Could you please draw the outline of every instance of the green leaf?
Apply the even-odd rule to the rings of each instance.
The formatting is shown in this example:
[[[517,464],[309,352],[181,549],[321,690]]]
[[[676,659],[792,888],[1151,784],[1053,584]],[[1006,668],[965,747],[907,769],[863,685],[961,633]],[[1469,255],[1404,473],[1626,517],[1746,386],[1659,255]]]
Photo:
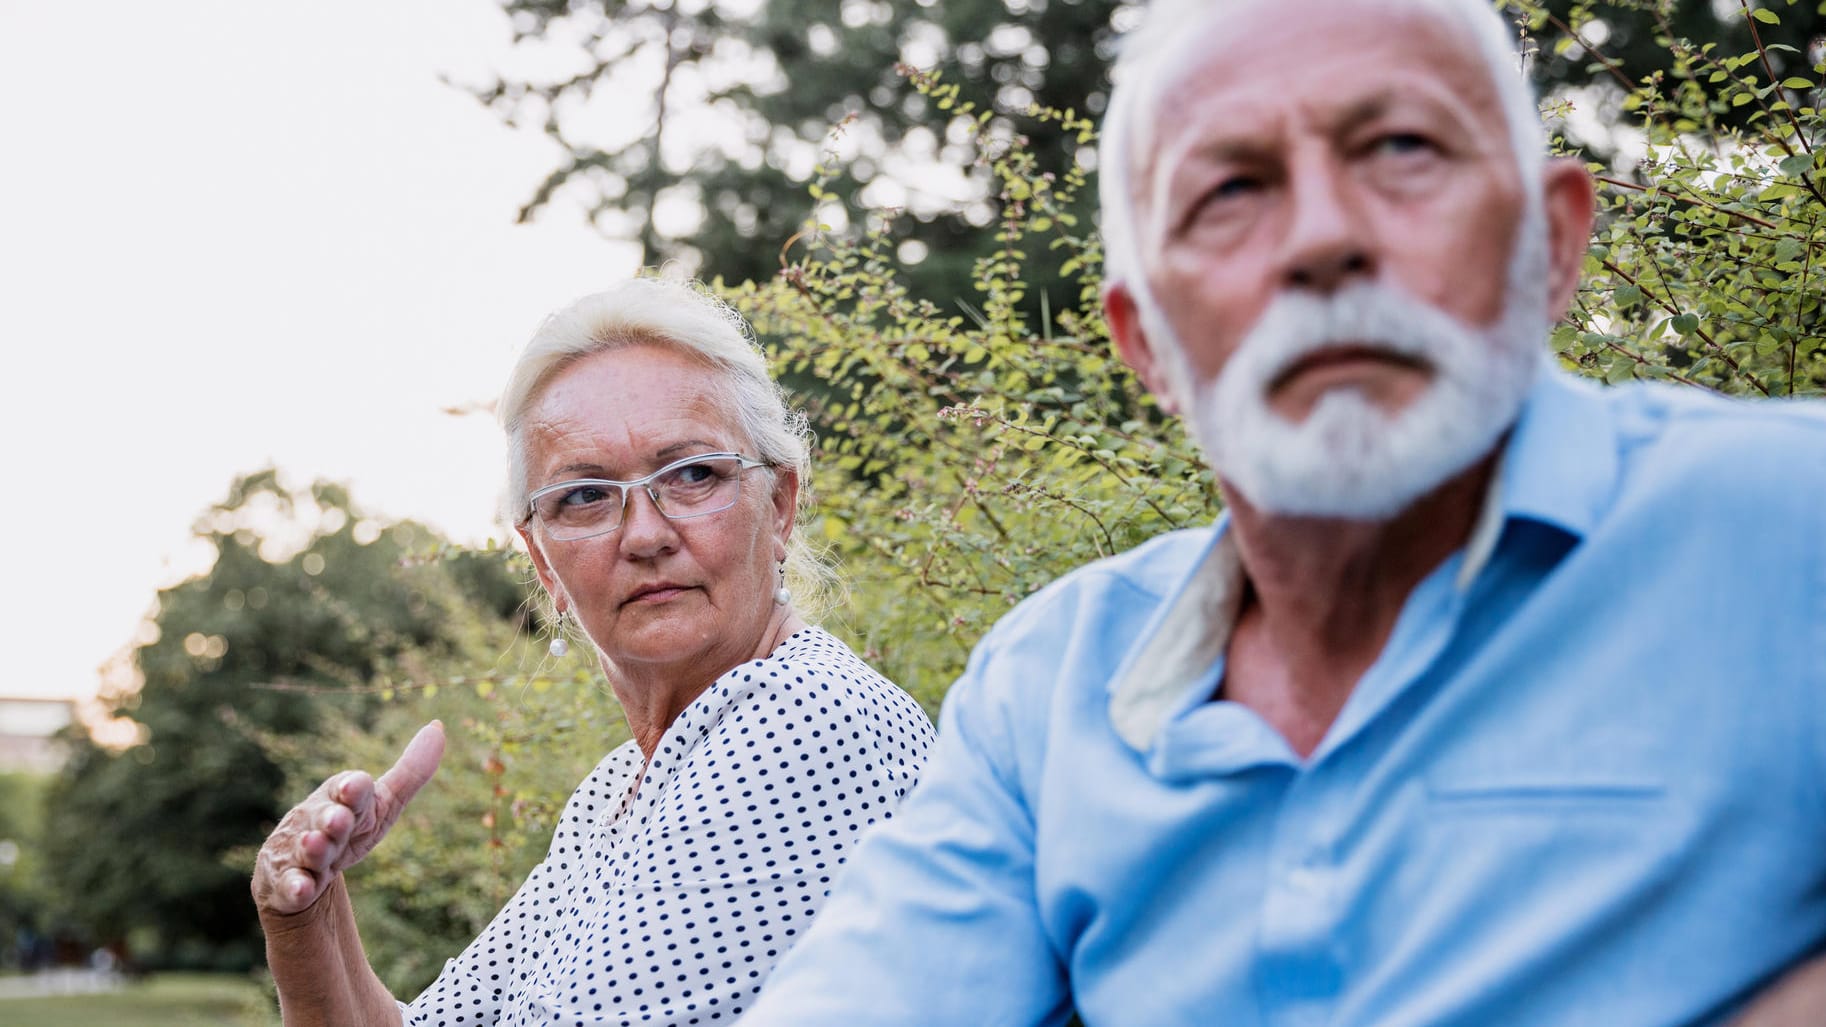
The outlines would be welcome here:
[[[1811,170],[1813,162],[1812,155],[1805,153],[1797,153],[1781,161],[1778,166],[1783,175],[1791,177],[1799,177]]]
[[[1751,11],[1751,15],[1757,20],[1766,24],[1779,25],[1781,20],[1774,12],[1764,8],[1758,8]]]

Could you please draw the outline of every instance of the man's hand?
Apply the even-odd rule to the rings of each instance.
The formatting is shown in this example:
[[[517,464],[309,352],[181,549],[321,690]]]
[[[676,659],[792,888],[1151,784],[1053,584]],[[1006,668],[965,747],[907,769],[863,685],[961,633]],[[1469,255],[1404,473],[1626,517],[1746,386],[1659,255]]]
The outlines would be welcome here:
[[[422,786],[433,776],[444,751],[445,739],[441,723],[435,720],[419,730],[393,767],[377,781],[363,771],[346,771],[333,776],[285,816],[260,849],[252,884],[253,898],[262,912],[283,915],[297,914],[313,905],[337,874],[363,859],[384,837]]]

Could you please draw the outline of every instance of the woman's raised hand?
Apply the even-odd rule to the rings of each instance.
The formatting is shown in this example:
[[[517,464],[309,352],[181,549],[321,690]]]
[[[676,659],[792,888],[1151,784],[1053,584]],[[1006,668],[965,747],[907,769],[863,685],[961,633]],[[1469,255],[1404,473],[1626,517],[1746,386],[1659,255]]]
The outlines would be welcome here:
[[[393,767],[376,780],[363,771],[346,771],[332,776],[282,819],[260,850],[252,883],[254,901],[263,912],[290,916],[310,907],[340,872],[360,861],[381,841],[422,786],[433,776],[444,751],[445,739],[441,723],[435,720],[419,730]]]

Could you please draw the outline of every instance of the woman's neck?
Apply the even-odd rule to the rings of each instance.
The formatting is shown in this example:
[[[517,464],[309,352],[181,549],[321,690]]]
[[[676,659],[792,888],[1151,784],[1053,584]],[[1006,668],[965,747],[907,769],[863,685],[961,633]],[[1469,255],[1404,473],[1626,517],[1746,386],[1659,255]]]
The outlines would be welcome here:
[[[602,665],[628,720],[631,734],[649,761],[665,733],[677,717],[724,673],[741,662],[767,658],[784,640],[808,626],[790,605],[776,606],[755,643],[741,660],[709,672],[693,668],[615,665],[604,659]]]

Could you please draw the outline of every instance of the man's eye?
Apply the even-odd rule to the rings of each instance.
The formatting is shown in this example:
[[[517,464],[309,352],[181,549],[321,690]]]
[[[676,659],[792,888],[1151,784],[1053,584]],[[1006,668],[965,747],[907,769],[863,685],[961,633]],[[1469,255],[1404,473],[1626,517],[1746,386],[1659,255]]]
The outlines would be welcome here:
[[[1419,133],[1403,132],[1395,132],[1382,135],[1375,140],[1371,151],[1377,155],[1400,156],[1434,152],[1436,148],[1430,138]]]
[[[1219,180],[1198,197],[1197,201],[1186,211],[1184,224],[1189,228],[1202,222],[1227,221],[1244,211],[1248,201],[1262,190],[1264,182],[1261,178],[1249,175],[1230,175]]]
[[[1221,179],[1207,194],[1207,202],[1229,200],[1245,196],[1258,190],[1261,184],[1260,180],[1252,176],[1236,175]]]

